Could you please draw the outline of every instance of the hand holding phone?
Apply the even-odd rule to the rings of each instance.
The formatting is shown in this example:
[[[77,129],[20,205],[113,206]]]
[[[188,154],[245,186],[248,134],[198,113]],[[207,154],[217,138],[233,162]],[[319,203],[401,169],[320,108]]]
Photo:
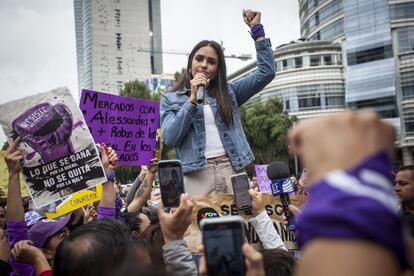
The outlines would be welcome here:
[[[239,174],[233,175],[231,177],[236,204],[238,211],[243,211],[250,210],[252,207],[252,201],[249,192],[250,187],[249,180],[247,174],[243,173]]]
[[[164,207],[178,207],[180,203],[180,197],[183,192],[184,194],[184,189],[182,169],[181,160],[162,160],[158,162],[158,173],[160,186],[161,196]]]
[[[166,243],[176,240],[181,240],[184,238],[184,234],[192,221],[192,216],[193,204],[189,198],[188,194],[182,194],[180,198],[180,203],[178,208],[172,213],[168,213],[163,210],[165,210],[162,202],[159,203],[157,210],[161,228],[165,242]]]
[[[245,275],[245,262],[242,247],[245,241],[244,236],[245,238],[244,230],[245,226],[243,220],[238,216],[226,216],[214,218],[204,219],[200,223],[203,235],[203,243],[207,265],[208,275]]]

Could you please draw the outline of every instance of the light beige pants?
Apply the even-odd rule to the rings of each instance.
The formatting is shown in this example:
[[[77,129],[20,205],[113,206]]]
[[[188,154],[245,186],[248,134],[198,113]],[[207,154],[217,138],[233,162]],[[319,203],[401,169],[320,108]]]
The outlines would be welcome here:
[[[214,160],[207,160],[207,168],[200,172],[189,173],[184,175],[184,182],[185,192],[192,196],[203,195],[226,194],[233,194],[233,190],[230,178],[230,176],[237,173],[233,168],[229,159],[225,158],[226,159]]]

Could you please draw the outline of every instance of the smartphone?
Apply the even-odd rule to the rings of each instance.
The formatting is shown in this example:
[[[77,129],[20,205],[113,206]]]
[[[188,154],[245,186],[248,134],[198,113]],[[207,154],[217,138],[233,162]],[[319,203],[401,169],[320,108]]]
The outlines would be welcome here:
[[[231,178],[236,204],[238,211],[243,211],[250,210],[252,207],[252,201],[249,192],[250,187],[249,182],[249,180],[247,174],[243,173],[240,174],[232,175]]]
[[[172,208],[173,207],[178,207],[180,203],[180,197],[183,192],[184,194],[184,189],[182,169],[182,165],[180,160],[162,160],[158,162],[158,173],[161,197],[164,207]]]
[[[204,249],[206,258],[208,275],[245,275],[245,263],[244,256],[242,252],[242,246],[245,240],[245,236],[244,231],[245,225],[240,216],[225,216],[221,217],[211,218],[201,220],[200,224],[202,231]]]

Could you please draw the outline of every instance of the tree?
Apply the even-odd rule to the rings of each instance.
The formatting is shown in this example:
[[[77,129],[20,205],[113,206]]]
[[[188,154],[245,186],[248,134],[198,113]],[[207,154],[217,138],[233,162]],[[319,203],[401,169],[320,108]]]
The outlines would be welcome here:
[[[268,164],[277,160],[286,162],[293,173],[294,164],[294,160],[289,154],[287,135],[289,129],[297,119],[294,117],[290,117],[287,113],[283,111],[283,103],[277,98],[272,98],[263,104],[258,100],[251,103],[247,106],[243,106],[240,108],[242,124],[246,137],[255,156],[255,164]],[[248,174],[252,176],[252,169],[250,166],[247,170]]]
[[[182,68],[180,72],[178,71],[176,71],[174,75],[175,81],[176,82],[178,82],[184,74],[186,69],[184,68]]]
[[[120,95],[134,98],[147,99],[149,100],[160,101],[160,93],[152,93],[150,89],[147,87],[145,83],[137,80],[136,80],[124,83],[124,88],[120,90]]]

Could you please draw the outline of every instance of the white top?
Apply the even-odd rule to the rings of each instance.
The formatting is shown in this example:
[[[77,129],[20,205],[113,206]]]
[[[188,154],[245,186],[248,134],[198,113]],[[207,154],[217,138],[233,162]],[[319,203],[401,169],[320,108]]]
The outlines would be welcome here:
[[[210,107],[210,105],[203,105],[204,109],[204,115],[206,134],[206,144],[205,155],[207,159],[217,157],[226,154],[224,147],[219,134],[218,129],[215,122],[214,116]]]
[[[274,227],[273,223],[268,215],[265,210],[255,217],[254,217],[249,220],[253,226],[257,233],[262,243],[264,249],[280,249],[287,250],[286,246],[279,235]]]

